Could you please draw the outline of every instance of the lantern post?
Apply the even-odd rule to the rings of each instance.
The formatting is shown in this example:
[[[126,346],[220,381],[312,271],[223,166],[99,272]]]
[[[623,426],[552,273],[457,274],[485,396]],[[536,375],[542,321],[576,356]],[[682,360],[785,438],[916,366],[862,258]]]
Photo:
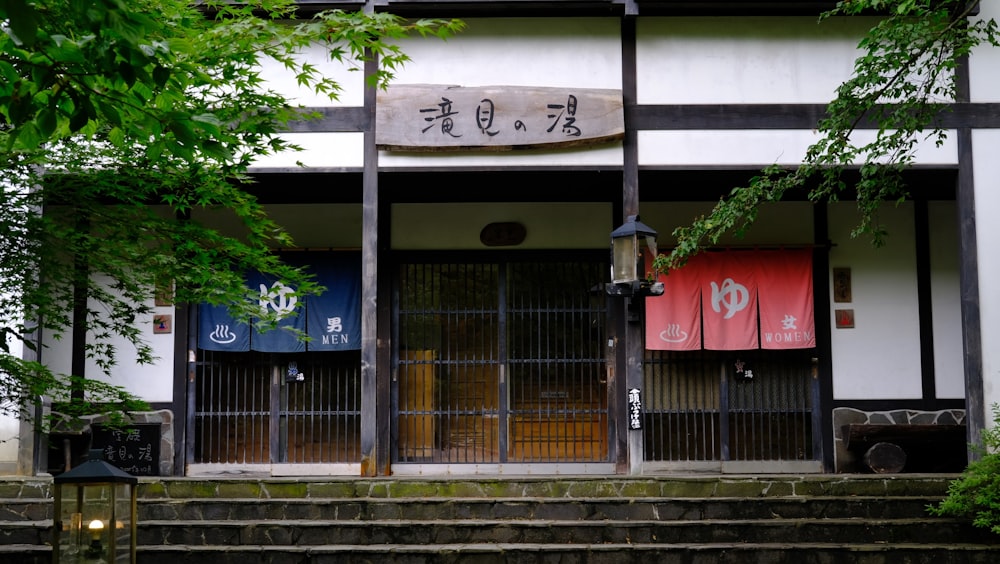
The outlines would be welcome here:
[[[136,563],[136,532],[137,478],[110,464],[100,458],[101,450],[91,450],[90,459],[75,467],[54,477],[53,550],[53,564],[115,564],[121,562]]]

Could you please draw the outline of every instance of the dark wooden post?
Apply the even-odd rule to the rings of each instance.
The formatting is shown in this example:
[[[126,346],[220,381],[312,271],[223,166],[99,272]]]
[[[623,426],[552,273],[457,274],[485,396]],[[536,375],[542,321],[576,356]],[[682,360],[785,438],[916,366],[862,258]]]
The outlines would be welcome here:
[[[636,18],[627,16],[622,19],[621,35],[622,47],[622,92],[625,111],[625,136],[623,146],[623,185],[621,221],[639,213],[638,140],[636,124],[628,117],[637,104],[636,62]],[[631,319],[631,310],[641,311],[643,297],[621,299],[612,297],[623,303],[624,307],[616,306],[616,312],[625,320],[615,325],[624,329],[616,351],[618,355],[624,354],[624,362],[619,361],[618,365],[624,368],[624,374],[619,374],[617,381],[625,384],[617,387],[618,397],[613,400],[619,404],[624,404],[626,390],[643,389],[643,337],[641,319]],[[623,407],[619,413],[618,425],[622,433],[627,434],[627,469],[630,474],[640,473],[644,455],[643,430],[631,430],[625,422],[626,411]]]
[[[387,457],[379,455],[388,451],[388,445],[380,444],[380,413],[389,408],[381,401],[382,387],[377,369],[377,351],[378,237],[379,231],[378,162],[375,138],[376,86],[369,81],[377,69],[378,62],[368,51],[365,66],[366,78],[364,100],[367,121],[364,128],[364,158],[362,210],[363,216],[362,270],[361,393],[361,476],[373,476],[389,473]]]
[[[975,190],[973,162],[972,132],[968,126],[957,130],[958,163],[957,202],[959,221],[959,272],[965,382],[967,435],[969,445],[979,445],[986,425],[986,408],[984,400],[982,365],[982,349],[979,301],[978,252],[976,233]],[[968,61],[966,57],[956,70],[957,76],[956,102],[968,103],[970,99]],[[969,459],[973,460],[979,456],[975,450],[969,449]]]
[[[87,249],[75,247],[73,290],[73,315],[71,332],[72,336],[71,367],[71,373],[74,377],[85,378],[86,374],[88,319],[88,299],[90,283],[90,274],[89,261],[86,255]],[[85,233],[90,231],[90,221],[86,211],[77,208],[76,231]],[[76,402],[83,402],[85,398],[83,383],[78,381],[71,384],[71,401]]]

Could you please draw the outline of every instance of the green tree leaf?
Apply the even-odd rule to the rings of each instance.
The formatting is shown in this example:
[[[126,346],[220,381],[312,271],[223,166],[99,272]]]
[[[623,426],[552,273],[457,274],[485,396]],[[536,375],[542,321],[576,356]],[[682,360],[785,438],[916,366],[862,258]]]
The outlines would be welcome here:
[[[851,235],[869,238],[876,247],[883,244],[888,232],[879,224],[878,211],[883,204],[901,201],[908,194],[900,174],[913,162],[918,141],[929,138],[942,142],[948,134],[935,120],[956,93],[955,69],[976,44],[1000,45],[996,22],[988,19],[969,20],[968,16],[977,3],[964,0],[854,0],[840,3],[820,18],[820,23],[834,16],[879,13],[885,14],[858,44],[861,53],[855,62],[853,75],[838,87],[836,98],[827,105],[827,116],[818,125],[819,140],[808,148],[801,164],[794,168],[770,167],[719,202],[708,216],[673,231],[679,242],[672,252],[658,257],[653,268],[668,271],[728,233],[741,234],[752,225],[757,216],[751,212],[764,202],[779,201],[788,191],[807,189],[810,201],[838,201],[842,196],[858,200],[858,223]],[[855,145],[851,135],[866,118],[877,123],[875,140]],[[861,159],[860,179],[851,185],[844,182],[843,172]]]
[[[89,378],[51,373],[45,366],[10,356],[6,336],[27,339],[34,330],[62,336],[71,325],[76,290],[85,291],[89,307],[82,319],[90,336],[85,351],[104,372],[110,372],[122,355],[117,343],[129,343],[137,363],[153,362],[152,350],[136,320],[151,313],[150,297],[157,280],[173,280],[179,303],[226,303],[248,318],[259,311],[239,274],[254,269],[297,286],[303,297],[319,289],[301,270],[282,264],[271,248],[294,243],[242,186],[252,159],[295,147],[278,137],[281,124],[296,115],[288,98],[268,88],[261,75],[264,60],[280,61],[306,87],[336,95],[338,82],[298,56],[305,48],[325,43],[330,50],[361,54],[370,49],[403,58],[387,41],[438,26],[455,30],[456,23],[427,21],[417,26],[391,15],[326,13],[300,20],[292,18],[295,4],[287,0],[267,0],[253,5],[211,2],[220,17],[212,18],[186,0],[0,0],[0,17],[7,19],[7,33],[0,33],[0,114],[12,128],[0,131],[4,147],[0,157],[0,278],[6,285],[0,299],[0,410],[16,413],[34,397],[50,394],[68,411],[130,409],[129,394]],[[227,209],[243,227],[244,236],[232,237],[194,222],[176,219],[196,209]],[[82,388],[87,399],[80,403],[71,393]],[[82,283],[91,279],[104,280],[103,284]]]

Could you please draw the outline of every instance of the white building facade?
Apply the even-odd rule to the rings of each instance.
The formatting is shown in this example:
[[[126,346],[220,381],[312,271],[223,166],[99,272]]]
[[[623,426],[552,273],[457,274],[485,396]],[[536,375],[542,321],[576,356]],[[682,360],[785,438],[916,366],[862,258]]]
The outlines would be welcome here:
[[[407,39],[401,46],[412,59],[392,83],[439,88],[424,101],[411,100],[411,121],[425,139],[405,148],[384,141],[379,112],[393,94],[366,89],[363,74],[330,67],[346,88],[336,104],[291,90],[301,104],[322,109],[325,117],[286,134],[306,150],[256,163],[252,189],[297,241],[287,255],[312,266],[345,260],[358,266],[330,276],[355,277],[360,331],[335,336],[344,348],[271,349],[251,337],[245,350],[213,346],[198,304],[157,306],[148,335],[161,361],[151,366],[120,365],[111,379],[146,399],[162,416],[167,473],[193,475],[239,472],[275,475],[500,474],[649,474],[679,472],[869,472],[846,442],[846,424],[869,423],[965,425],[973,436],[992,420],[989,405],[1000,402],[1000,351],[990,346],[1000,328],[1000,301],[988,289],[1000,286],[1000,257],[991,251],[1000,233],[989,212],[1000,207],[1000,50],[983,46],[970,57],[946,144],[924,146],[907,178],[911,198],[880,213],[890,237],[882,249],[849,235],[857,220],[854,202],[809,203],[801,195],[764,207],[751,232],[709,251],[738,261],[753,252],[809,249],[813,339],[806,347],[717,349],[659,350],[646,341],[646,300],[607,295],[610,232],[633,214],[658,231],[660,249],[671,247],[672,234],[768,164],[797,165],[816,136],[815,123],[838,85],[850,75],[860,39],[876,16],[816,20],[821,2],[662,2],[387,2],[372,6],[408,15],[461,16],[468,29],[449,40]],[[444,150],[428,137],[447,135],[443,119],[474,119],[482,108],[448,107],[448,86],[490,90],[492,103],[538,91],[548,123],[564,133],[575,102],[598,90],[620,97],[622,130],[596,142],[490,145],[479,138],[458,150]],[[46,361],[66,373],[74,342],[47,340]],[[21,439],[19,472],[46,472],[54,467]],[[929,459],[908,445],[909,471],[953,471]],[[193,217],[231,231],[223,210]],[[1000,18],[1000,5],[984,1],[976,18]],[[273,85],[294,85],[275,69]]]

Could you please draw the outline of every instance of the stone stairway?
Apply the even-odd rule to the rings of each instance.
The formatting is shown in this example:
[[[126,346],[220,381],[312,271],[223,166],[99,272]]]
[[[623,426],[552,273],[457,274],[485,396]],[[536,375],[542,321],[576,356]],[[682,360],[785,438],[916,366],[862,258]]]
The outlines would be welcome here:
[[[563,563],[784,563],[793,564],[1000,563],[1000,538],[955,520],[928,516],[924,508],[944,496],[950,477],[937,475],[811,475],[745,477],[729,476],[493,478],[271,479],[140,479],[139,491],[138,561],[143,564],[209,563],[213,564],[398,562],[405,563]],[[0,479],[0,562],[13,564],[50,562],[50,520],[49,479]]]

